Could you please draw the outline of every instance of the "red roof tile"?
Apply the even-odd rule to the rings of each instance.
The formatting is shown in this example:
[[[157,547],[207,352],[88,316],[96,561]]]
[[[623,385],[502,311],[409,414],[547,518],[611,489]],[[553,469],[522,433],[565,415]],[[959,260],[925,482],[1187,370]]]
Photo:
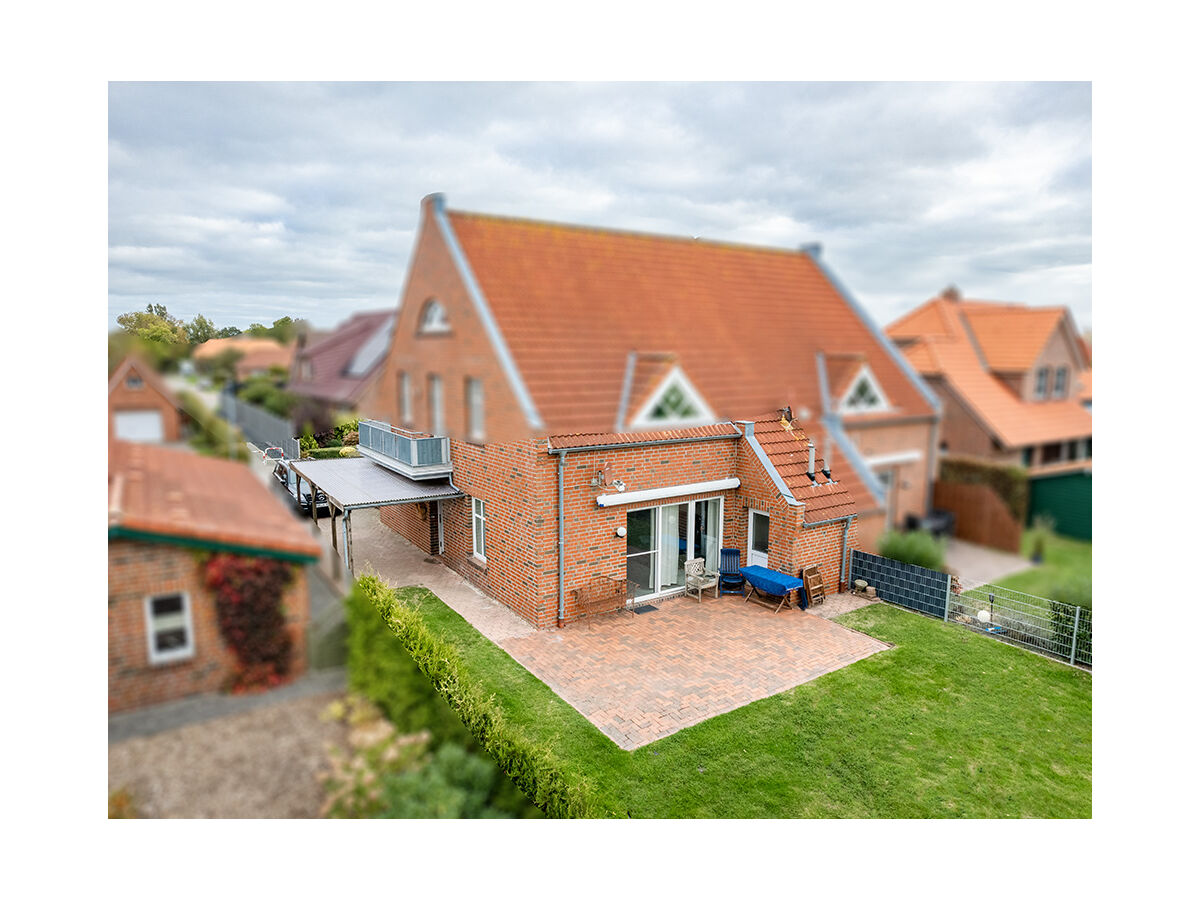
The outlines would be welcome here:
[[[630,350],[670,350],[718,417],[733,418],[749,409],[822,408],[815,370],[815,354],[862,353],[898,415],[933,414],[916,384],[909,379],[810,256],[802,252],[547,223],[450,211],[447,216],[548,431],[589,432],[612,427],[621,397]]]
[[[180,449],[109,440],[109,528],[240,548],[252,553],[257,550],[318,559],[321,549],[309,532],[244,464],[202,456]]]
[[[386,345],[374,365],[364,374],[355,374],[348,370],[361,348],[382,329],[387,327],[397,314],[393,310],[356,314],[328,334],[297,351],[288,390],[294,394],[346,405],[353,405],[363,390],[378,372],[378,367],[386,354]],[[306,378],[302,367],[306,364],[311,365],[311,377]]]
[[[805,521],[811,523],[869,511],[878,506],[849,463],[831,469],[832,481],[821,473],[825,465],[825,455],[831,442],[828,438],[823,442],[816,440],[817,426],[804,427],[801,423],[793,421],[791,431],[787,430],[779,418],[763,417],[755,420],[754,435],[768,458],[795,498],[805,505]],[[816,476],[816,484],[807,477],[810,434],[814,444]],[[856,503],[856,498],[863,498],[862,504]]]
[[[553,435],[548,438],[549,450],[573,449],[616,444],[635,444],[656,441],[683,441],[710,438],[716,439],[741,436],[741,431],[731,423],[718,423],[709,425],[669,430],[614,433],[610,432],[565,434]]]

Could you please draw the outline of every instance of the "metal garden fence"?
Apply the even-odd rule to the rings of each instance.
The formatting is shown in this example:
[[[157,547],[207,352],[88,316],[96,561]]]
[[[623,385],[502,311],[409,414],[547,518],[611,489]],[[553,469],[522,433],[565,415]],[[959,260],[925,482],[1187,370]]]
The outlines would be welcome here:
[[[1062,603],[988,583],[959,586],[949,574],[859,551],[854,549],[851,553],[850,580],[862,579],[874,588],[879,599],[969,628],[981,634],[1078,665],[1092,666],[1092,610]]]
[[[219,411],[222,417],[241,428],[247,439],[261,448],[278,447],[282,449],[285,458],[294,459],[299,458],[299,444],[295,436],[295,430],[291,423],[260,408],[247,403],[230,394],[222,393],[220,397]]]

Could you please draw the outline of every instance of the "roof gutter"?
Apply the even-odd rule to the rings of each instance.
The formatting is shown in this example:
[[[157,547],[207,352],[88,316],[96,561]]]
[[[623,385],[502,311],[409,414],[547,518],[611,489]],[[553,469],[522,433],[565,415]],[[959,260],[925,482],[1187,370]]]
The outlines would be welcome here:
[[[743,437],[739,432],[730,434],[708,435],[697,437],[655,439],[642,441],[588,445],[576,447],[565,447],[555,448],[548,444],[547,453],[551,455],[599,450],[634,448],[672,444],[680,444],[722,440],[733,440]]]
[[[319,554],[306,554],[240,544],[173,535],[168,535],[120,526],[110,526],[108,530],[108,540],[125,539],[168,544],[196,549],[235,553],[243,555],[273,558],[300,563],[310,563],[319,559]]]

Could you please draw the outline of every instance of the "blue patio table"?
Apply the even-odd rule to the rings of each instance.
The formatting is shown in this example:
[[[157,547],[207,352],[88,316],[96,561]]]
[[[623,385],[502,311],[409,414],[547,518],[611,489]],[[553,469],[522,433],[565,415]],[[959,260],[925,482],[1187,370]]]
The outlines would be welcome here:
[[[752,593],[746,596],[747,601],[757,596],[765,600],[767,596],[780,598],[780,603],[775,610],[776,614],[786,602],[791,609],[790,595],[795,591],[799,591],[800,609],[807,609],[807,598],[802,579],[761,566],[754,565],[739,568],[740,572],[752,588]]]

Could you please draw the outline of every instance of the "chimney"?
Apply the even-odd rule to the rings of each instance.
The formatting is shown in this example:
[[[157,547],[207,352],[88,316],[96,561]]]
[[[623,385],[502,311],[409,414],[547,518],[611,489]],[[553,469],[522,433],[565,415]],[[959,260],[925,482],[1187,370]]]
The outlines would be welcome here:
[[[808,469],[807,474],[810,480],[814,485],[816,484],[815,465],[815,444],[810,440],[807,445],[808,453]]]
[[[821,257],[823,248],[821,242],[808,242],[800,245],[798,251],[819,259]]]
[[[952,302],[957,302],[961,300],[961,293],[955,284],[949,284],[942,292],[941,297]]]

